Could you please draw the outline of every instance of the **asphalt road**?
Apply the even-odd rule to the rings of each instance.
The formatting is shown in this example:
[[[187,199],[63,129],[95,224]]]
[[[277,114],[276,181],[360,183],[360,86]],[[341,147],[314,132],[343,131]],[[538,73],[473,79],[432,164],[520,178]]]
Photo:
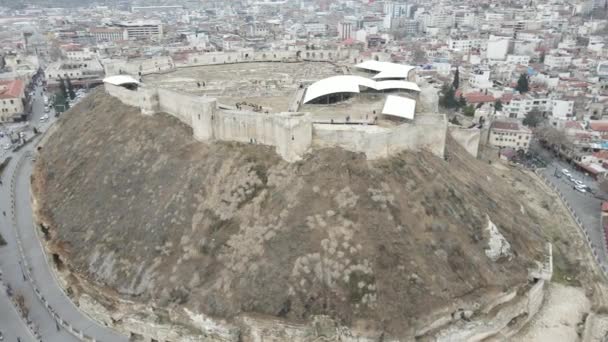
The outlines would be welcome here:
[[[608,258],[606,244],[603,229],[600,221],[602,198],[608,198],[599,188],[597,183],[594,179],[583,173],[578,171],[571,165],[565,162],[551,157],[549,165],[541,172],[550,182],[556,186],[573,209],[576,214],[589,234],[592,243],[596,248],[600,262],[605,265],[608,265]],[[595,195],[591,192],[581,193],[573,188],[574,184],[566,177],[561,172],[562,169],[568,169],[574,178],[578,179],[591,188]],[[545,160],[549,159],[545,155]]]
[[[8,244],[0,249],[0,268],[3,272],[3,280],[13,288],[13,296],[23,296],[29,312],[30,329],[26,328],[26,323],[18,315],[13,305],[3,305],[10,300],[5,291],[0,291],[0,328],[5,336],[5,341],[15,341],[18,336],[23,342],[36,340],[30,331],[37,331],[44,342],[70,342],[79,340],[64,328],[59,326],[47,309],[36,295],[30,282],[25,279],[22,259],[18,246],[18,240],[22,244],[27,262],[30,266],[30,272],[42,295],[58,315],[79,331],[100,341],[128,341],[127,337],[119,334],[106,327],[101,326],[83,314],[66,295],[58,284],[49,266],[46,255],[34,227],[30,200],[29,179],[32,168],[31,158],[27,158],[20,169],[16,170],[18,160],[29,153],[33,155],[34,147],[33,143],[15,152],[8,152],[12,159],[2,177],[3,184],[0,188],[0,210],[5,211],[7,216],[0,215],[0,228]],[[32,124],[42,130],[47,129],[55,118],[53,117],[46,123],[40,123],[39,119],[44,113],[44,103],[38,89],[33,107]],[[12,225],[11,196],[14,196],[16,227]],[[10,190],[10,180],[16,171],[15,193]]]

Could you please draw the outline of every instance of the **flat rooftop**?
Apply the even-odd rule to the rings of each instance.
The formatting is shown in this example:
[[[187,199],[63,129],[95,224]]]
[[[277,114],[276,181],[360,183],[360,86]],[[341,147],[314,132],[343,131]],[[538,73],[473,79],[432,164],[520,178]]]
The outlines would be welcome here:
[[[219,103],[233,107],[237,103],[245,102],[264,107],[262,111],[277,112],[287,111],[294,100],[297,91],[301,83],[308,84],[323,78],[342,74],[342,69],[330,63],[322,62],[299,62],[291,63],[269,62],[246,63],[211,65],[179,69],[170,73],[144,76],[143,82],[154,86],[203,96],[204,95],[217,98]]]

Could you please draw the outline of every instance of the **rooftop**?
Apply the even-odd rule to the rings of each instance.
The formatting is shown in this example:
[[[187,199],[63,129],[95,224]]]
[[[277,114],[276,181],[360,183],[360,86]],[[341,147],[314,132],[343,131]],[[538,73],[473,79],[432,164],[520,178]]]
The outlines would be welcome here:
[[[24,84],[22,80],[15,79],[17,80],[0,80],[0,99],[6,99],[19,98],[23,94],[24,88]]]

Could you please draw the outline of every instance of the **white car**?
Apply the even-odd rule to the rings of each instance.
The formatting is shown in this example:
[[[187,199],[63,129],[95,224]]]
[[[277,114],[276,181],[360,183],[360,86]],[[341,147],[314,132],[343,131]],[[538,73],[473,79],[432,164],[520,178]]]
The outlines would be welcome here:
[[[582,193],[586,193],[587,192],[585,187],[583,186],[576,185],[574,188],[578,191]]]
[[[570,174],[569,170],[566,169],[562,169],[561,173],[562,171],[562,175],[563,174],[569,177],[572,175]]]
[[[574,182],[577,186],[584,187],[585,187],[585,185],[582,181],[578,180],[575,179]]]
[[[9,144],[5,144],[3,147],[4,150],[8,150],[11,149],[12,146]]]

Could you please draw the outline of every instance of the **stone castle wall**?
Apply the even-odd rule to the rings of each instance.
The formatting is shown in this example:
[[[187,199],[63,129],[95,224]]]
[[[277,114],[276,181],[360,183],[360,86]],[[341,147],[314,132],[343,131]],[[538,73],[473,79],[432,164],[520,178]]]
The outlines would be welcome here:
[[[447,124],[444,115],[435,114],[418,116],[413,124],[404,124],[391,129],[382,129],[375,126],[341,126],[325,124],[313,124],[309,114],[293,112],[267,114],[241,110],[228,110],[219,108],[216,99],[198,96],[143,85],[136,90],[130,90],[123,87],[105,84],[105,91],[125,104],[141,108],[142,114],[151,115],[160,112],[165,112],[175,117],[192,128],[194,138],[200,141],[232,141],[246,143],[257,143],[275,147],[278,154],[284,159],[291,162],[301,159],[312,147],[341,147],[352,152],[363,152],[370,159],[387,157],[403,150],[428,150],[440,157],[444,157],[445,141],[447,133]],[[134,75],[158,72],[169,71],[175,68],[230,63],[261,62],[279,62],[305,60],[312,61],[341,61],[356,62],[359,55],[358,50],[336,50],[269,51],[257,52],[225,52],[193,54],[186,59],[175,63],[170,57],[159,57],[146,60],[137,60],[106,65],[106,71],[129,73]]]
[[[364,152],[369,159],[384,158],[404,150],[427,150],[440,157],[444,156],[447,122],[444,114],[435,114],[419,115],[413,123],[400,125],[390,129],[375,126],[349,125],[313,124],[309,114],[295,112],[273,113],[261,113],[243,110],[226,110],[218,108],[216,99],[180,93],[164,89],[141,87],[136,90],[132,90],[105,83],[105,91],[125,104],[141,108],[143,114],[152,114],[162,112],[172,115],[192,128],[194,138],[200,141],[229,141],[261,144],[275,147],[278,154],[284,159],[291,162],[299,160],[312,148],[339,147],[355,152]]]

